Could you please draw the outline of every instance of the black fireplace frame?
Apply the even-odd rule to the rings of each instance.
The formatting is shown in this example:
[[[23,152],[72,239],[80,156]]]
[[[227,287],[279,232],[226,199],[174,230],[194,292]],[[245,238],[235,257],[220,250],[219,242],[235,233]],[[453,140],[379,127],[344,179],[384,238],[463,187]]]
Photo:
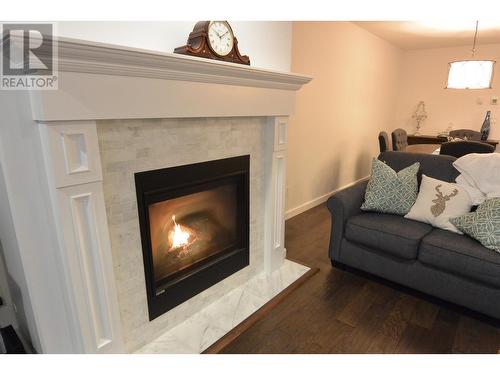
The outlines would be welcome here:
[[[249,189],[250,155],[235,157],[149,171],[135,173],[135,180],[141,238],[149,315],[149,319],[152,320],[199,293],[245,267],[249,265]],[[150,204],[209,189],[226,183],[229,181],[236,182],[238,207],[238,245],[220,252],[176,274],[161,280],[162,286],[159,291],[155,280],[149,229],[149,217],[148,208]]]

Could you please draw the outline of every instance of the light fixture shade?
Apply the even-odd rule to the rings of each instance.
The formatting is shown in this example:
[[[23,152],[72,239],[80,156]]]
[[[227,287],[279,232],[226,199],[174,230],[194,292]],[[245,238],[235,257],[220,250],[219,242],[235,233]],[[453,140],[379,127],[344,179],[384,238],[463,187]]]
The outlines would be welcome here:
[[[493,68],[495,61],[487,60],[464,60],[462,61],[457,61],[449,63],[449,70],[447,88],[454,89],[486,89],[491,87]]]

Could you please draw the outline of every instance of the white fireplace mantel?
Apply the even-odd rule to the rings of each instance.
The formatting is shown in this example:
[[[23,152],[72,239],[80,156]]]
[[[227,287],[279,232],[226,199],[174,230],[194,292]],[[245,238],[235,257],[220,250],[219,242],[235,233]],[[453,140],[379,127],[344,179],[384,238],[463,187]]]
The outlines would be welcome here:
[[[87,42],[63,38],[58,41],[58,51],[59,91],[36,91],[31,94],[33,118],[39,121],[90,119],[212,117],[288,115],[293,112],[295,91],[312,79],[307,76],[256,68],[248,66],[169,53],[163,53],[91,42]]]
[[[2,238],[13,234],[17,239],[17,253],[12,252],[7,257],[7,263],[22,265],[29,301],[24,301],[28,324],[36,350],[47,353],[75,352],[86,353],[124,352],[116,290],[114,283],[110,245],[102,183],[103,179],[95,121],[103,119],[135,119],[205,117],[267,117],[264,151],[265,157],[265,268],[270,271],[280,266],[284,257],[284,214],[287,122],[294,107],[295,91],[310,81],[310,77],[179,55],[69,39],[58,39],[58,90],[11,94],[0,93],[5,126],[0,127],[0,153],[7,200],[13,232],[1,232]]]

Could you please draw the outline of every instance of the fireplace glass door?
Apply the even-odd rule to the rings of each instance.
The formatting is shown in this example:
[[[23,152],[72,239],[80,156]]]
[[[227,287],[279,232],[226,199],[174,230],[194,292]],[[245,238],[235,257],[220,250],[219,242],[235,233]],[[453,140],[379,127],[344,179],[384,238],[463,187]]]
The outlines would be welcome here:
[[[155,317],[240,269],[248,264],[248,208],[249,200],[248,191],[249,157],[245,156],[146,172],[136,173],[136,183],[146,279],[150,312],[150,319]]]

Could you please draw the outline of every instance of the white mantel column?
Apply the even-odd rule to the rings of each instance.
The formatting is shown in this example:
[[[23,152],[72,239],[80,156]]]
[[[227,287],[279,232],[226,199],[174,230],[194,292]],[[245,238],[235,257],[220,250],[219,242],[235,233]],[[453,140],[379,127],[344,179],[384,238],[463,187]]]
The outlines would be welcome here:
[[[284,245],[285,219],[286,166],[286,154],[287,136],[288,116],[281,116],[268,118],[268,125],[265,130],[265,139],[266,143],[265,148],[266,155],[265,157],[266,165],[264,182],[266,182],[265,191],[265,230],[264,234],[265,258],[264,260],[266,272],[270,273],[279,268],[283,264],[286,254],[286,249]]]
[[[52,204],[56,219],[57,233],[62,246],[61,257],[71,299],[71,308],[77,318],[74,329],[76,344],[85,353],[123,353],[124,349],[116,289],[114,280],[106,213],[102,184],[101,164],[95,121],[51,122],[39,125],[46,169],[50,176],[49,183]]]

